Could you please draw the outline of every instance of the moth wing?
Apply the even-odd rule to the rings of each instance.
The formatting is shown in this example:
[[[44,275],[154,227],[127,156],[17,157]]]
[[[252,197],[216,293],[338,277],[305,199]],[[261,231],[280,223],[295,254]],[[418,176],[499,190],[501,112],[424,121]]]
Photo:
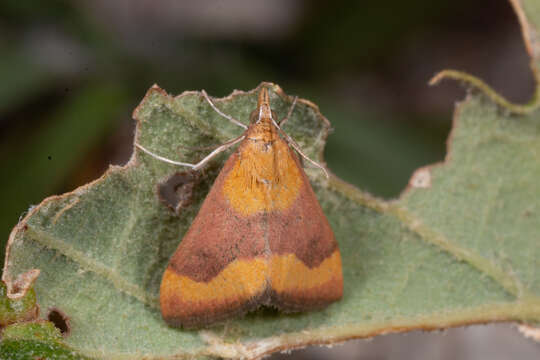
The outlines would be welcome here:
[[[251,310],[259,306],[267,296],[268,259],[265,255],[265,249],[263,221],[255,217],[246,218],[232,211],[222,193],[223,181],[237,160],[237,155],[233,154],[224,166],[206,198],[199,212],[179,246],[173,255],[163,276],[160,291],[161,312],[165,321],[173,326],[196,327],[207,325]]]
[[[291,151],[301,174],[302,182],[298,196],[290,207],[284,211],[269,214],[269,239],[271,252],[270,265],[270,282],[272,298],[271,303],[283,311],[302,311],[322,308],[340,299],[343,293],[343,282],[341,258],[338,246],[332,230],[311,186],[295,155]]]

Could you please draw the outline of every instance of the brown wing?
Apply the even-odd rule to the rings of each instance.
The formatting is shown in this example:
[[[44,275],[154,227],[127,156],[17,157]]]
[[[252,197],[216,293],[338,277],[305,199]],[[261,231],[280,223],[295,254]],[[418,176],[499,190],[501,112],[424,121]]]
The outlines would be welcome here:
[[[166,322],[174,326],[194,327],[206,325],[250,310],[258,306],[262,298],[266,296],[268,265],[265,248],[263,221],[260,219],[264,214],[247,217],[241,215],[232,210],[222,191],[224,180],[237,160],[237,154],[233,154],[223,168],[206,198],[199,212],[170,261],[162,280],[160,294],[161,312]]]
[[[341,298],[343,291],[342,264],[338,247],[331,228],[321,208],[306,176],[294,154],[289,150],[290,155],[295,160],[302,179],[299,191],[299,195],[287,210],[270,214],[268,224],[270,250],[272,255],[270,259],[270,281],[272,293],[272,304],[284,311],[301,311],[321,308]]]

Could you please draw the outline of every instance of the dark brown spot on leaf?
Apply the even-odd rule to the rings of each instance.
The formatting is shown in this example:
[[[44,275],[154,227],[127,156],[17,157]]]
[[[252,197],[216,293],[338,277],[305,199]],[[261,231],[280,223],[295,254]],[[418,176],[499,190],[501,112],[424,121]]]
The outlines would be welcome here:
[[[200,179],[198,171],[187,171],[183,172],[177,172],[162,182],[157,185],[157,193],[160,201],[177,214],[179,214],[182,209],[190,205],[193,199],[193,191]]]

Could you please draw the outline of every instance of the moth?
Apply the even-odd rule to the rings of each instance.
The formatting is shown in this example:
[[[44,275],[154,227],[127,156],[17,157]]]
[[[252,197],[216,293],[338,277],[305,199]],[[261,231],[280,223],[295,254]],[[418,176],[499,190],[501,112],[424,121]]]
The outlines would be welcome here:
[[[172,257],[163,275],[160,290],[160,303],[163,319],[172,326],[195,328],[206,326],[254,310],[262,305],[274,307],[284,312],[295,312],[320,309],[342,298],[343,282],[341,256],[335,237],[297,156],[296,151],[307,159],[296,144],[281,128],[291,115],[297,102],[295,97],[287,116],[279,122],[271,109],[268,89],[263,86],[259,91],[257,107],[252,113],[248,127],[230,116],[223,114],[203,91],[204,97],[218,113],[246,129],[241,136],[219,147],[197,164],[187,164],[163,158],[136,144],[139,149],[161,160],[198,170],[216,154],[238,143],[238,148],[225,163],[190,227]]]

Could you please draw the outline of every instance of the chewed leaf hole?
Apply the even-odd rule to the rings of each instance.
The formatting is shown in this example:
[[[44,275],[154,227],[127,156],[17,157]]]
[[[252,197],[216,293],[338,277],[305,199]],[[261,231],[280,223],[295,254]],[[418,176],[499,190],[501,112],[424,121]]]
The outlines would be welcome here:
[[[61,311],[59,309],[53,308],[48,311],[47,319],[53,323],[55,327],[59,329],[63,336],[67,336],[69,334],[70,330],[69,319],[66,314],[65,314]]]

